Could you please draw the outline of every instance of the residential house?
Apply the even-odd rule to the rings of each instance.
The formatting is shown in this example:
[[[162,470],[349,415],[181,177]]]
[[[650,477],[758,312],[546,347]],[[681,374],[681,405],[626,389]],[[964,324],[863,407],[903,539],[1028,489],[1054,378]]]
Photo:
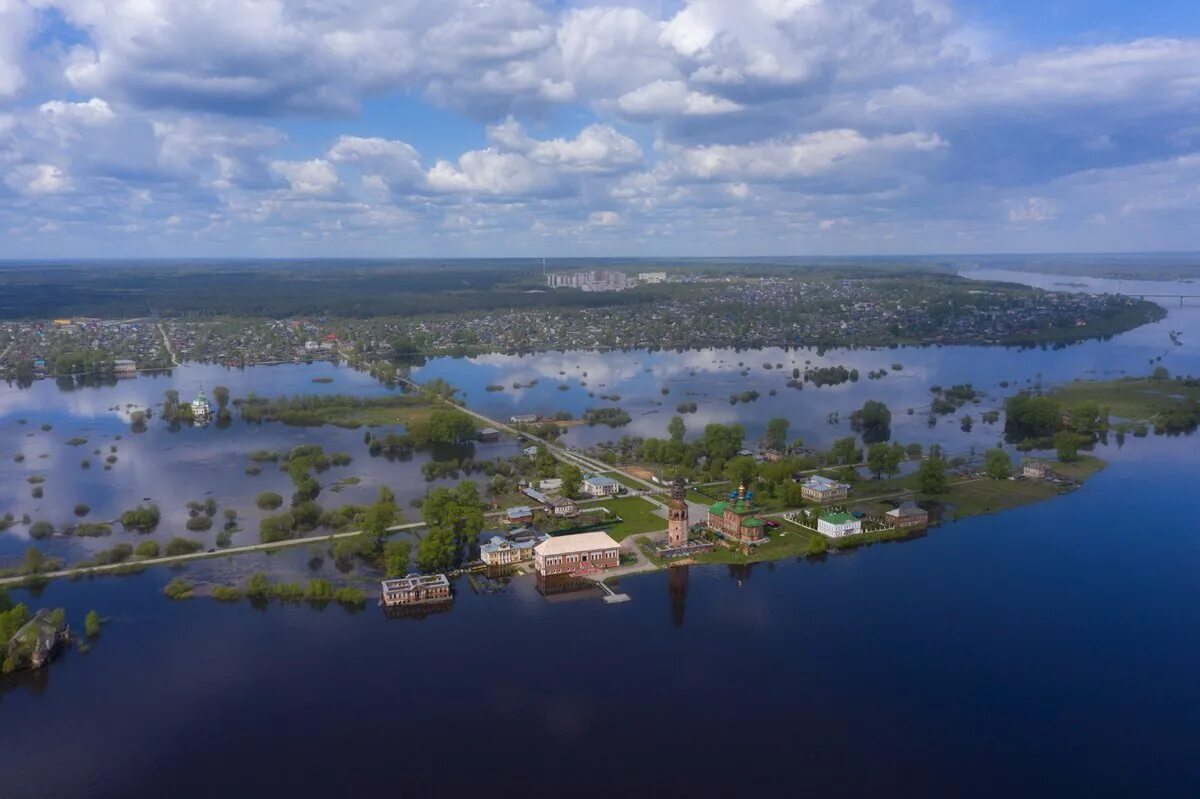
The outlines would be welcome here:
[[[527,506],[518,506],[507,509],[506,514],[507,521],[511,524],[527,524],[533,521],[533,512],[531,508]]]
[[[585,478],[582,483],[582,490],[589,495],[595,497],[615,496],[619,493],[622,486],[620,482],[614,479],[602,476],[594,475]]]
[[[813,475],[801,483],[801,494],[804,499],[814,502],[823,503],[843,499],[848,496],[850,485],[817,475]]]
[[[861,533],[861,521],[849,513],[841,512],[828,512],[820,515],[818,519],[818,532],[832,538],[837,538]]]
[[[888,522],[898,528],[904,527],[923,526],[928,525],[929,513],[912,501],[904,501],[896,508],[887,511],[885,515]]]
[[[1023,475],[1028,478],[1040,480],[1046,478],[1050,472],[1048,465],[1043,462],[1034,460],[1030,460],[1023,463]]]
[[[573,517],[579,513],[579,508],[576,502],[566,497],[557,497],[550,501],[549,505],[552,511],[553,515],[563,517]]]

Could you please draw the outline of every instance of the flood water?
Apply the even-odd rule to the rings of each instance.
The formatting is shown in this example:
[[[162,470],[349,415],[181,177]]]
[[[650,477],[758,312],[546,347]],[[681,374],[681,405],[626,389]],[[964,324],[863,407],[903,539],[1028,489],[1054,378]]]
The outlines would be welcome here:
[[[160,591],[178,570],[50,584],[35,598],[16,590],[13,599],[66,608],[74,627],[91,607],[111,619],[89,653],[70,652],[46,671],[7,678],[0,686],[0,721],[9,734],[0,750],[0,797],[416,794],[541,794],[702,796],[751,790],[776,795],[1194,796],[1200,793],[1200,550],[1197,440],[1153,437],[1097,448],[1110,466],[1073,494],[1011,512],[952,523],[922,538],[809,561],[678,570],[624,579],[631,602],[606,606],[592,596],[545,598],[521,578],[500,593],[477,595],[461,580],[450,609],[421,618],[386,618],[377,610],[166,601]],[[928,385],[972,382],[999,397],[1029,380],[1148,371],[1158,354],[1172,372],[1200,374],[1200,309],[1184,307],[1161,322],[1113,339],[1049,351],[955,348],[813,353],[573,353],[431,361],[415,377],[442,376],[467,390],[471,406],[496,414],[590,406],[587,391],[617,393],[635,420],[627,429],[574,428],[568,441],[577,445],[627,432],[658,434],[689,390],[701,408],[687,420],[694,433],[706,421],[741,421],[754,439],[765,418],[787,414],[794,434],[819,445],[850,430],[825,423],[826,413],[882,398],[895,412],[894,439],[945,442],[950,450],[994,444],[1000,430],[961,432],[952,417],[930,431],[920,413],[910,422],[900,409],[928,403]],[[235,373],[193,366],[164,377],[65,393],[48,384],[0,391],[0,455],[20,444],[27,461],[0,460],[4,506],[26,507],[30,469],[46,469],[46,500],[80,502],[79,453],[61,443],[87,424],[96,440],[123,432],[112,472],[92,468],[94,506],[153,494],[166,511],[211,489],[249,513],[242,497],[283,485],[287,475],[244,476],[245,452],[295,438],[349,451],[355,460],[344,472],[423,492],[419,467],[368,459],[358,431],[235,426],[131,436],[113,405],[158,400],[173,380],[186,397],[193,378],[265,394],[382,389],[348,370],[325,366]],[[865,375],[856,385],[796,391],[764,364],[797,359],[856,366]],[[236,558],[227,569],[302,568],[306,554]],[[728,393],[757,385],[779,389],[749,405],[729,406]],[[879,381],[866,381],[865,371],[897,361],[904,369]],[[16,527],[2,534],[18,552],[28,543]],[[333,385],[308,384],[323,369],[336,376]],[[1184,330],[1182,348],[1169,343],[1168,330]],[[518,395],[511,382],[542,379]],[[589,375],[557,383],[577,365]]]

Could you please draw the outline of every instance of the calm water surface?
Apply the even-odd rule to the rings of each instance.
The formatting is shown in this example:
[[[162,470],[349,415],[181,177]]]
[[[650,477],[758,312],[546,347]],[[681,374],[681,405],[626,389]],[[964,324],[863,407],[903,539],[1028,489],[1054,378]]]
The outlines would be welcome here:
[[[65,607],[77,628],[90,607],[112,618],[90,653],[69,653],[47,671],[5,680],[0,691],[0,797],[401,794],[456,796],[466,793],[702,796],[751,790],[776,795],[1194,796],[1200,794],[1200,550],[1197,440],[1152,438],[1099,448],[1111,465],[1077,492],[1040,505],[951,524],[921,539],[826,558],[741,568],[705,567],[626,578],[627,605],[605,606],[594,598],[542,597],[526,579],[499,594],[477,595],[461,581],[451,610],[421,618],[386,619],[379,611],[165,601],[159,591],[178,572],[159,568],[136,576],[52,583],[30,602]],[[1048,352],[959,348],[831,352],[818,362],[858,366],[865,379],[836,389],[785,390],[786,376],[761,364],[819,358],[813,353],[574,353],[432,361],[417,376],[442,376],[467,389],[471,403],[491,412],[588,407],[587,390],[620,393],[638,433],[657,434],[690,390],[702,408],[688,423],[740,420],[751,430],[782,410],[795,434],[818,443],[849,432],[825,423],[827,408],[846,411],[875,396],[897,408],[928,402],[928,385],[971,381],[1003,397],[998,381],[1059,380],[1091,374],[1144,373],[1158,354],[1172,371],[1200,373],[1198,312],[1187,308],[1117,339]],[[194,379],[187,369],[171,377],[65,394],[41,383],[30,391],[0,390],[0,454],[28,446],[26,463],[0,460],[2,501],[23,507],[39,447],[51,453],[46,486],[77,502],[79,454],[60,442],[90,423],[97,439],[124,431],[116,404],[160,400],[164,387]],[[122,437],[114,471],[89,474],[98,504],[111,492],[165,496],[163,510],[214,489],[234,498],[273,486],[243,475],[244,453],[261,445],[236,427]],[[263,427],[251,434],[325,441],[356,456],[346,471],[420,493],[425,481],[362,451],[361,432]],[[949,418],[933,430],[899,412],[899,440],[943,440],[953,449],[994,444],[999,430],[963,434]],[[288,384],[259,394],[378,387],[343,369],[330,387],[308,382],[318,371],[258,371]],[[308,552],[235,559],[230,570],[304,570]],[[748,381],[780,390],[752,405],[729,406],[727,395]],[[535,389],[487,393],[484,385],[542,376]],[[866,381],[865,371],[897,360],[905,369],[880,381]],[[577,445],[613,432],[583,427],[570,433]],[[203,375],[241,392],[231,373]],[[1184,347],[1170,345],[1167,330],[1184,330]],[[736,361],[751,365],[751,378],[739,377]],[[20,552],[22,531],[5,533]],[[50,434],[37,428],[54,413]]]

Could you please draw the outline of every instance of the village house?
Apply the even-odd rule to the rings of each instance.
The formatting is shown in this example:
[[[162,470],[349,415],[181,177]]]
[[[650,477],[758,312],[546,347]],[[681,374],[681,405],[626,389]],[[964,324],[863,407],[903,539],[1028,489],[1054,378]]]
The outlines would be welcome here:
[[[496,428],[490,427],[483,427],[478,434],[478,440],[482,442],[494,442],[499,440],[500,432]]]
[[[533,521],[533,510],[528,506],[516,506],[506,510],[506,520],[511,524],[527,524]]]
[[[540,576],[573,573],[580,574],[618,567],[620,560],[620,546],[606,532],[597,531],[552,537],[538,544],[535,550],[535,568]]]
[[[452,598],[450,583],[445,574],[426,575],[410,574],[405,577],[385,580],[381,582],[381,603],[387,607],[392,607],[446,601]]]
[[[924,526],[928,524],[929,512],[921,508],[914,501],[904,501],[897,507],[886,512],[885,516],[888,522],[898,528],[903,527]]]
[[[582,483],[582,490],[589,495],[594,497],[615,496],[619,493],[622,486],[620,482],[614,479],[602,476],[593,475],[584,479]]]
[[[576,502],[566,497],[557,497],[550,501],[549,505],[553,515],[561,517],[573,517],[579,513],[579,508]]]
[[[541,419],[541,414],[517,414],[510,416],[510,424],[537,424]]]
[[[1023,475],[1027,478],[1040,480],[1046,478],[1049,474],[1049,467],[1043,462],[1035,460],[1028,460],[1023,465]]]
[[[861,533],[861,521],[849,513],[841,512],[827,512],[819,515],[817,528],[820,533],[828,537],[837,538]]]
[[[137,372],[136,367],[136,362],[128,359],[119,359],[114,361],[114,373],[117,378],[135,377]]]
[[[534,549],[546,537],[531,531],[518,531],[522,533],[528,532],[530,535],[520,535],[514,534],[507,537],[496,535],[480,547],[480,557],[483,563],[490,566],[508,565],[533,559]]]
[[[818,475],[814,475],[801,483],[801,493],[803,498],[810,501],[820,503],[844,499],[849,495],[850,484],[840,482]]]

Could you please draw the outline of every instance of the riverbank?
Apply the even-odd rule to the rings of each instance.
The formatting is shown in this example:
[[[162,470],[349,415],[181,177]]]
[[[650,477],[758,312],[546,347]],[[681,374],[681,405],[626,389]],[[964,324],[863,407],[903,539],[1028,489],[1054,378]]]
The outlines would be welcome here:
[[[783,518],[784,510],[764,515],[781,524],[771,532],[769,541],[745,553],[718,546],[714,551],[679,561],[662,561],[654,553],[652,540],[645,535],[634,539],[642,554],[656,566],[719,564],[745,564],[790,558],[819,556],[830,550],[847,550],[879,543],[920,537],[947,524],[977,516],[994,514],[1052,499],[1073,490],[1044,480],[1032,480],[1021,477],[999,480],[975,475],[950,482],[944,492],[929,494],[921,492],[917,474],[889,480],[865,481],[857,486],[852,496],[842,504],[850,511],[878,517],[903,501],[915,501],[930,510],[931,528],[901,528],[832,539]],[[1082,456],[1075,463],[1053,463],[1053,470],[1077,486],[1103,469],[1106,462],[1094,456]]]

